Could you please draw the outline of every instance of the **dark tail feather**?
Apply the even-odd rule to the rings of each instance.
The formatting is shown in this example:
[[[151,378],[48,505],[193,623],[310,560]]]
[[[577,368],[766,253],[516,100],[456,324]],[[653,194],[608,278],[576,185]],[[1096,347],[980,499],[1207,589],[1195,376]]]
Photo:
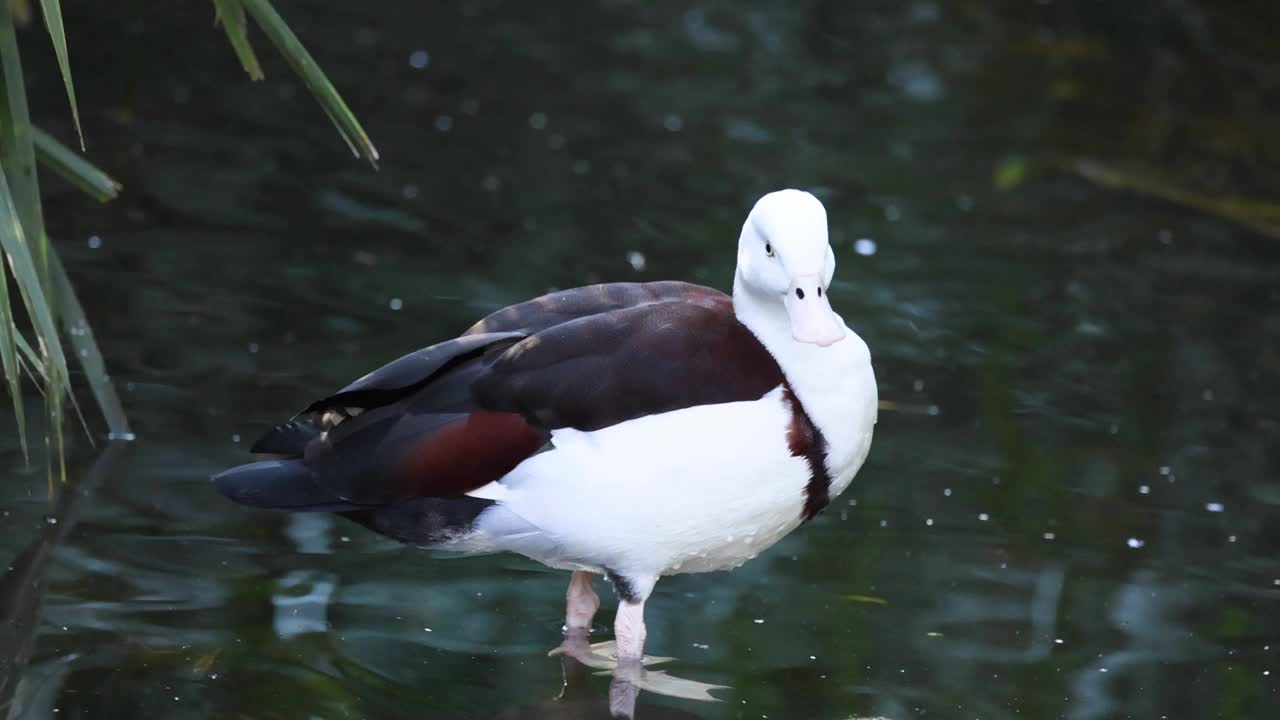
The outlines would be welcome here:
[[[491,500],[467,496],[417,497],[398,501],[382,507],[342,512],[343,516],[379,533],[406,543],[421,545],[439,544],[467,534],[472,530],[479,515],[495,503]]]
[[[280,510],[337,512],[355,510],[361,506],[343,500],[323,491],[315,485],[310,472],[301,459],[262,461],[235,467],[213,476],[212,480],[220,492],[236,502],[255,507]]]
[[[286,423],[274,427],[257,440],[250,449],[251,453],[283,455],[294,457],[302,457],[307,445],[321,434],[320,430],[312,420],[292,420]]]

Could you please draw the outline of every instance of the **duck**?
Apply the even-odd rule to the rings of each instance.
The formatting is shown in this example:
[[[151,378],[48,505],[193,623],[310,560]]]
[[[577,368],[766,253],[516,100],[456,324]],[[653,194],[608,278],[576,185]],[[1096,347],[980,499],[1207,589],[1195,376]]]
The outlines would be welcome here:
[[[869,454],[879,399],[868,346],[833,309],[828,295],[836,266],[824,204],[809,192],[787,188],[759,197],[741,228],[731,294],[689,282],[608,283],[561,290],[495,311],[456,337],[404,355],[314,403],[261,437],[250,450],[266,457],[212,476],[216,489],[238,504],[271,510],[332,513],[408,545],[465,554],[514,553],[569,573],[564,626],[565,635],[589,633],[600,603],[593,580],[604,575],[618,596],[612,648],[618,664],[643,662],[646,638],[644,608],[661,576],[735,569],[816,516],[849,485]]]

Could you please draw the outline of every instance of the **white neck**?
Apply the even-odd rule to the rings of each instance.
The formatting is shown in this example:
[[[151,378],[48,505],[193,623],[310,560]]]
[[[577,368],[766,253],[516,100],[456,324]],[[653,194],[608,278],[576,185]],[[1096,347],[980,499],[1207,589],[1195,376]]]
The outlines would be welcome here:
[[[789,320],[780,298],[763,295],[745,282],[740,273],[735,276],[733,299],[736,316],[760,341],[775,359],[796,396],[829,444],[827,460],[832,477],[832,496],[842,491],[865,458],[870,445],[871,431],[877,417],[878,397],[868,349],[864,341],[848,327],[845,338],[827,347],[798,342],[793,337]]]

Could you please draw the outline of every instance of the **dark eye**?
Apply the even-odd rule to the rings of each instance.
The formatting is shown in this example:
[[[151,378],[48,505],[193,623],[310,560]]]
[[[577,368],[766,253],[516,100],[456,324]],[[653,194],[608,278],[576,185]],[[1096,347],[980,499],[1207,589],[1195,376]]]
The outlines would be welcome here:
[[[823,293],[823,289],[820,285],[817,290],[818,297],[822,297]]]
[[[766,246],[766,253],[768,257],[774,257],[774,252],[772,248],[771,244],[767,243]]]

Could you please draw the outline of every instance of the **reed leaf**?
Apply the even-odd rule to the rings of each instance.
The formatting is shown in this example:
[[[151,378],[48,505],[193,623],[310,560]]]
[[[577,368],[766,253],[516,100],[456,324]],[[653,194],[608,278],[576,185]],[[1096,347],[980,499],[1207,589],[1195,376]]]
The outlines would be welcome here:
[[[245,8],[299,76],[334,124],[354,154],[367,160],[376,168],[379,155],[364,129],[319,66],[268,0],[237,0]]]
[[[122,189],[122,185],[73,150],[65,146],[52,136],[38,128],[32,127],[32,133],[37,160],[45,166],[78,187],[90,196],[104,203],[116,198]]]
[[[252,81],[261,81],[265,77],[248,37],[245,9],[239,0],[213,0],[216,12],[215,23],[221,23],[236,54]]]
[[[61,311],[62,318],[66,325],[69,344],[75,351],[93,393],[107,422],[111,439],[133,439],[128,420],[107,370],[103,357],[89,323],[69,277],[58,256],[54,253],[51,257],[52,293]]]
[[[69,63],[68,50],[60,4],[60,0],[41,0],[41,5],[47,29],[51,38],[57,60],[68,98],[76,131],[80,141],[81,149],[85,149],[84,140]]]
[[[8,289],[8,282],[5,271],[0,266],[0,361],[12,401],[14,415],[17,421],[19,440],[25,461],[30,459],[25,423],[25,414],[21,389],[21,370],[17,353],[18,340],[21,336],[14,319]]]
[[[0,244],[7,257],[9,269],[19,290],[31,321],[45,365],[46,382],[51,386],[69,390],[69,383],[64,351],[54,321],[54,314],[49,299],[45,294],[36,270],[34,259],[10,191],[6,173],[0,173]],[[58,394],[52,391],[51,396]]]
[[[0,166],[8,176],[12,198],[27,237],[42,243],[44,231],[33,139],[21,62],[12,17],[9,13],[7,4],[0,4],[0,104]],[[43,280],[47,267],[47,245],[39,244],[36,249],[38,271]]]

